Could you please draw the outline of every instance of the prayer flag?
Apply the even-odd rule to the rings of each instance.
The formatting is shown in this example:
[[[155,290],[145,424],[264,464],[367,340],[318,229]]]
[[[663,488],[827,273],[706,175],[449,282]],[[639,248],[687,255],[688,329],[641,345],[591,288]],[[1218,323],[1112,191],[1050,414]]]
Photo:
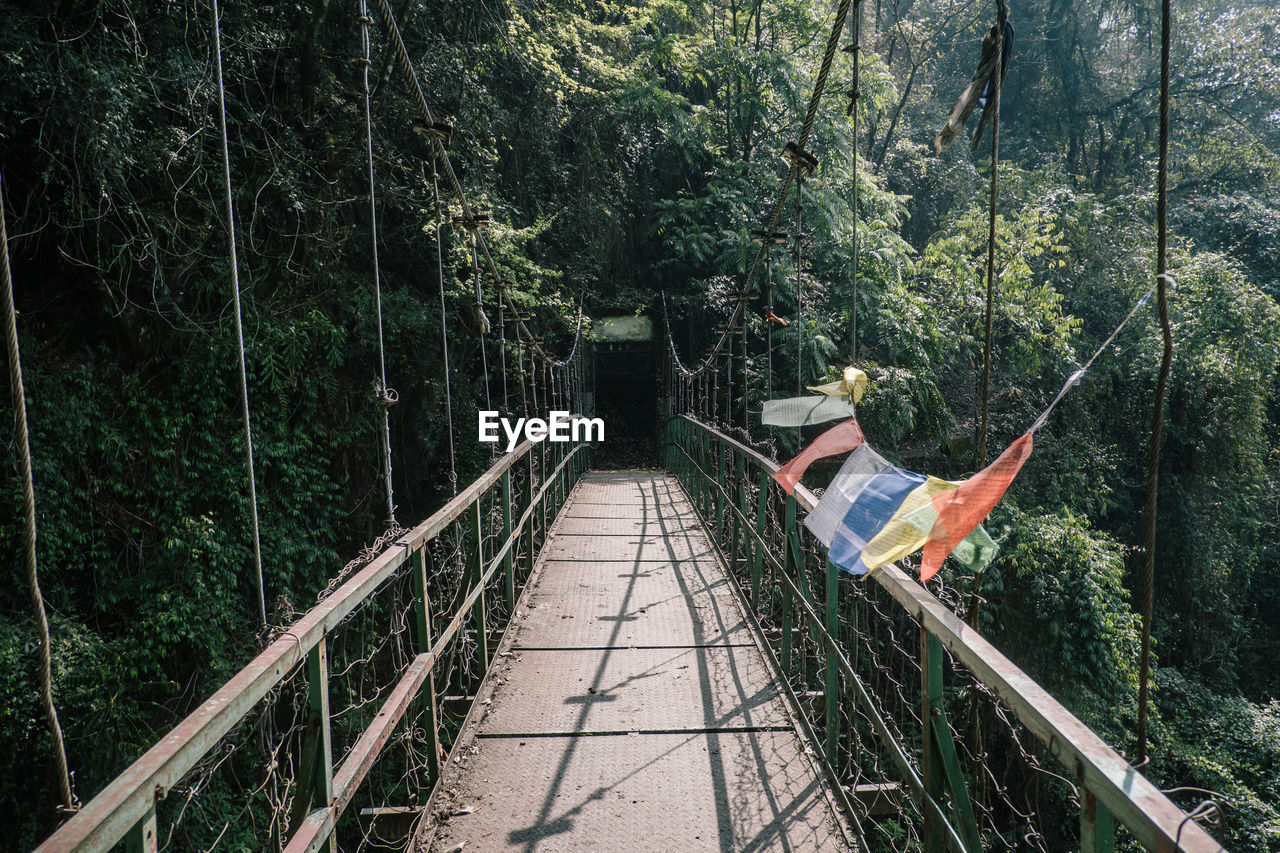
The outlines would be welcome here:
[[[854,404],[860,401],[868,385],[868,379],[866,373],[856,367],[846,367],[843,372],[842,378],[836,381],[816,386],[807,386],[809,390],[833,396],[849,397]]]
[[[959,491],[965,484],[946,481],[902,469],[892,465],[864,442],[852,452],[814,510],[804,519],[804,524],[817,539],[827,545],[831,562],[853,574],[864,574],[929,545],[937,524],[936,502]],[[999,547],[976,522],[955,545],[953,556],[972,571],[981,571],[995,556]],[[922,583],[937,573],[935,567],[921,575]],[[938,562],[947,557],[945,551]]]
[[[804,521],[806,527],[829,548],[829,560],[853,574],[864,574],[869,570],[861,559],[861,552],[890,520],[908,494],[928,479],[922,475],[893,466],[865,442],[853,451],[815,508]]]
[[[985,120],[985,97],[993,76],[997,71],[997,41],[1001,40],[998,25],[993,25],[983,39],[979,63],[968,85],[952,108],[946,124],[934,140],[935,152],[940,153],[950,146],[959,135],[975,108],[981,104],[984,108],[984,115],[973,142],[975,148]],[[1006,23],[1002,48],[999,59],[1001,79],[1003,81],[1003,67],[1007,64],[1012,38],[1012,28]]]
[[[931,500],[931,506],[937,517],[924,548],[921,569],[922,581],[932,577],[950,552],[975,529],[1001,499],[1031,452],[1033,445],[1032,431],[1028,431],[1013,443],[990,465],[959,485],[956,489],[936,495]]]
[[[818,424],[833,420],[853,417],[855,413],[852,403],[847,399],[822,395],[808,397],[799,397],[765,401],[763,405],[762,418],[762,425],[782,427],[798,427]]]
[[[784,465],[773,475],[788,495],[792,494],[796,486],[809,466],[819,459],[850,451],[864,443],[864,437],[859,425],[854,418],[841,423],[818,436],[805,450]]]

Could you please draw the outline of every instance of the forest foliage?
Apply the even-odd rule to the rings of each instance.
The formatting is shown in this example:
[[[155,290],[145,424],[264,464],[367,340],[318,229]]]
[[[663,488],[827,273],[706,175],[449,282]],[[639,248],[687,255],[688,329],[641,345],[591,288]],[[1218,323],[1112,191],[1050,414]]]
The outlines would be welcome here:
[[[66,0],[40,8],[8,3],[0,41],[0,151],[35,461],[41,575],[54,641],[54,684],[79,795],[86,800],[254,654],[255,609],[225,232],[209,9],[205,0]],[[450,148],[462,183],[496,222],[489,236],[497,265],[554,350],[569,340],[578,293],[593,313],[656,311],[667,293],[679,345],[692,357],[708,345],[755,250],[749,238],[782,185],[781,148],[797,131],[835,5],[817,0],[407,0],[394,4],[429,103],[458,130]],[[1222,794],[1227,812],[1215,832],[1231,850],[1272,851],[1280,841],[1280,398],[1280,20],[1269,0],[1187,0],[1175,4],[1170,261],[1175,352],[1162,455],[1155,625],[1157,672],[1154,779]],[[221,22],[269,609],[275,624],[305,610],[333,572],[384,529],[378,407],[372,391],[378,359],[356,3],[228,2]],[[804,258],[778,253],[770,271],[778,311],[794,321],[775,333],[777,375],[818,381],[849,361],[854,182],[857,186],[859,360],[873,380],[860,414],[867,436],[886,455],[943,477],[970,472],[980,374],[989,155],[960,142],[940,156],[929,145],[971,72],[994,5],[963,0],[876,0],[861,5],[863,45],[857,136],[848,114],[851,65],[839,58],[809,144],[821,164],[803,189]],[[1013,3],[1016,44],[1003,98],[991,447],[1019,435],[1153,282],[1159,5],[1151,0]],[[1135,746],[1137,616],[1147,439],[1161,340],[1153,312],[1140,312],[1038,435],[1036,453],[989,525],[1003,552],[981,580],[983,629],[1001,649],[1122,751]],[[373,107],[387,368],[401,401],[391,410],[395,486],[401,522],[421,520],[449,494],[441,319],[448,325],[453,409],[466,422],[485,394],[467,248],[448,192],[437,210],[426,142],[411,131],[416,108],[375,26]],[[21,564],[21,488],[15,464],[6,480],[0,526],[9,580],[0,593],[0,777],[30,783],[0,786],[0,849],[28,848],[56,824],[56,782],[36,687],[36,634]],[[459,427],[458,481],[473,479],[490,456]],[[445,318],[438,295],[436,224],[441,221]],[[763,366],[753,354],[753,404],[764,397]],[[783,457],[795,446],[789,433],[771,439]]]

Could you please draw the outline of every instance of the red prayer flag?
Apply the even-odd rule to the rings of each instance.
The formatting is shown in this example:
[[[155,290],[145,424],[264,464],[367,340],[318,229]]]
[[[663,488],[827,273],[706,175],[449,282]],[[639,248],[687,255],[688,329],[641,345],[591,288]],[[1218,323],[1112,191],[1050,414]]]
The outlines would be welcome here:
[[[790,495],[809,466],[819,459],[853,450],[864,443],[864,436],[856,420],[852,418],[826,431],[819,436],[802,452],[779,469],[774,476],[786,493]]]
[[[1001,499],[1032,450],[1032,432],[1028,431],[1013,443],[990,465],[964,482],[955,490],[936,495],[931,502],[938,516],[922,553],[921,582],[927,581],[936,573],[945,559],[958,544],[975,529]]]

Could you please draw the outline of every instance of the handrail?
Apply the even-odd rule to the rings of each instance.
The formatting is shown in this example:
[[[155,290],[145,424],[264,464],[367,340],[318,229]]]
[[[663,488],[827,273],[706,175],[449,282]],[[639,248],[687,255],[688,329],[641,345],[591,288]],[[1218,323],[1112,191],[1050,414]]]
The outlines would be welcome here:
[[[37,853],[108,850],[132,831],[137,836],[140,849],[155,850],[155,803],[201,761],[272,689],[283,683],[303,660],[324,660],[326,635],[418,555],[421,571],[425,571],[425,547],[452,523],[474,507],[479,519],[478,500],[501,481],[509,492],[511,468],[530,455],[535,443],[526,441],[500,459],[438,511],[412,529],[295,622],[253,660],[111,782],[37,848]],[[569,490],[562,478],[576,479],[584,469],[582,452],[587,445],[579,444],[567,450],[552,450],[563,458],[543,477],[540,490],[528,494],[528,505],[517,523],[505,530],[506,538],[435,642],[410,662],[378,715],[328,782],[330,798],[306,817],[287,849],[318,849],[333,830],[340,815],[444,650],[485,595],[485,587],[505,565],[510,572],[514,543],[526,536],[532,546],[532,528],[549,495],[557,512]],[[426,597],[424,573],[420,597]],[[426,616],[425,600],[417,604]],[[328,729],[326,698],[324,729]],[[327,682],[327,671],[322,669],[321,678]],[[531,566],[535,555],[527,554]],[[542,529],[549,523],[544,515]]]
[[[894,564],[871,573],[872,578],[964,667],[994,694],[1076,779],[1085,791],[1129,830],[1137,841],[1149,850],[1215,853],[1224,849],[1214,838],[1110,746],[931,593]],[[699,421],[684,415],[670,419],[703,432],[770,478],[781,466],[740,442]],[[822,643],[837,651],[840,642],[826,631],[816,613],[805,602],[802,611],[820,635]],[[818,499],[801,485],[794,492],[797,506],[811,512]],[[861,687],[844,653],[834,655],[844,676]],[[699,467],[697,471],[724,495],[724,503],[733,508],[734,502],[720,482]],[[921,794],[911,778],[914,771],[906,777],[913,796]],[[795,593],[792,578],[784,578]],[[774,555],[768,555],[773,564],[779,562]],[[677,439],[668,443],[681,448]]]

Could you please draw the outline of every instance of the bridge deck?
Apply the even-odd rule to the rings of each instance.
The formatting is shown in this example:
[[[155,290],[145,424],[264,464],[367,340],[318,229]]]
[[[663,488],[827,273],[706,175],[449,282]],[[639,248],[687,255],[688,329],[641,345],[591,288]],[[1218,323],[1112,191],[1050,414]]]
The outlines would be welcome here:
[[[657,472],[590,473],[575,489],[555,528],[457,750],[435,801],[432,850],[595,851],[630,850],[810,851],[847,849],[846,834],[746,624],[721,565],[675,480]]]

